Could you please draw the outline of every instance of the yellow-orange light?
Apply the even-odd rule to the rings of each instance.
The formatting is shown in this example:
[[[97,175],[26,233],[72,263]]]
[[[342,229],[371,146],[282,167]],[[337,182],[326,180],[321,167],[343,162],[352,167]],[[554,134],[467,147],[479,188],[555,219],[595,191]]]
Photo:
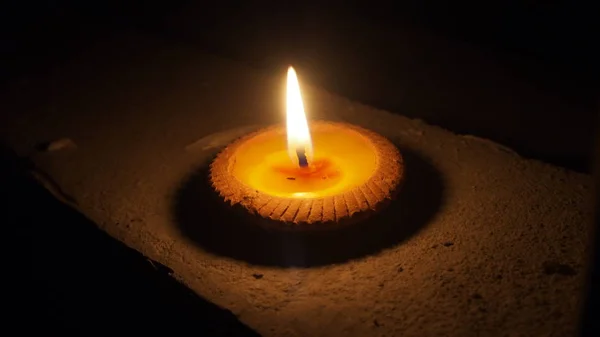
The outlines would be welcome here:
[[[299,84],[295,70],[291,66],[288,68],[287,81],[286,106],[286,117],[287,147],[288,153],[292,162],[301,167],[306,167],[313,159],[313,151],[311,137],[306,117],[300,89]]]
[[[385,205],[384,201],[393,197],[403,176],[402,158],[393,144],[383,137],[373,132],[351,124],[312,120],[308,123],[296,72],[290,66],[287,73],[286,100],[286,127],[278,125],[263,129],[237,140],[221,152],[211,165],[211,184],[223,199],[232,205],[239,204],[252,214],[289,224],[337,224],[345,220],[354,221],[356,213],[370,214]],[[313,145],[318,151],[313,155]]]

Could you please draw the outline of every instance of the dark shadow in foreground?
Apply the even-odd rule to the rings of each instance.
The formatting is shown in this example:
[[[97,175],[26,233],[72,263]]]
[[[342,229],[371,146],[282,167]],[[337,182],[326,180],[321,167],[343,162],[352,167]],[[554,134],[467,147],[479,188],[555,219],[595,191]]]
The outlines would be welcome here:
[[[191,174],[183,183],[177,192],[174,202],[174,220],[184,235],[194,243],[209,252],[254,264],[284,267],[307,267],[339,263],[378,252],[383,249],[396,245],[410,237],[426,225],[439,210],[442,204],[444,192],[444,186],[441,174],[429,161],[412,150],[401,148],[405,164],[405,181],[397,198],[383,211],[360,223],[330,230],[308,231],[286,231],[268,230],[254,224],[251,216],[232,212],[211,188],[208,179],[208,164]]]
[[[61,203],[29,176],[26,171],[34,168],[29,161],[18,158],[10,151],[0,145],[0,192],[4,201],[1,206],[4,235],[3,246],[10,251],[3,264],[4,274],[3,279],[6,331],[18,331],[20,335],[105,336],[117,334],[129,335],[177,335],[190,334],[202,336],[259,336],[240,322],[232,313],[201,298],[173,278],[169,268],[148,260],[144,256],[101,231],[94,223],[75,210]],[[7,326],[14,325],[14,330]]]

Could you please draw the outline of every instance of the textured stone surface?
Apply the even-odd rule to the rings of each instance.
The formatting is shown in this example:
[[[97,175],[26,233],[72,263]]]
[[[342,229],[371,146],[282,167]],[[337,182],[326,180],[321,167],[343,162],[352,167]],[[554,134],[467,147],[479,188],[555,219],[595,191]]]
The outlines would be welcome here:
[[[305,106],[310,117],[349,122],[371,129],[393,140],[405,156],[406,180],[401,193],[387,213],[356,228],[310,236],[285,235],[235,225],[206,192],[207,164],[240,126],[272,124],[282,118],[284,71],[273,78],[225,61],[138,37],[126,37],[101,45],[81,56],[78,63],[56,69],[54,73],[15,88],[3,101],[0,133],[19,154],[30,156],[55,186],[106,232],[173,270],[176,278],[207,299],[234,312],[245,323],[266,336],[435,336],[504,335],[567,336],[575,334],[583,281],[592,184],[591,177],[520,157],[506,148],[478,138],[458,135],[424,123],[361,105],[305,86]],[[78,148],[65,151],[35,152],[36,144],[63,138],[71,138]]]

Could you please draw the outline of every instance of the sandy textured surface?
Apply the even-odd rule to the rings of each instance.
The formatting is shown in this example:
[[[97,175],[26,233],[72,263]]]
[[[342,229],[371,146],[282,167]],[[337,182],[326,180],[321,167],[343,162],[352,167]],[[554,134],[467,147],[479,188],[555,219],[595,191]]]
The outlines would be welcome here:
[[[481,334],[499,336],[565,336],[574,335],[582,289],[592,182],[590,177],[520,157],[506,148],[474,137],[457,135],[421,122],[367,107],[305,87],[306,110],[314,117],[353,123],[376,131],[395,142],[405,157],[407,183],[390,211],[355,229],[302,236],[264,231],[235,222],[206,191],[206,166],[223,145],[257,126],[279,121],[283,116],[284,71],[272,78],[226,61],[136,37],[106,43],[81,56],[79,63],[63,67],[43,79],[24,81],[4,99],[0,133],[20,155],[29,155],[54,182],[47,186],[72,198],[80,209],[110,235],[173,269],[177,278],[205,298],[234,312],[242,321],[266,336],[465,336]],[[50,152],[34,152],[38,143],[68,137],[77,145]]]

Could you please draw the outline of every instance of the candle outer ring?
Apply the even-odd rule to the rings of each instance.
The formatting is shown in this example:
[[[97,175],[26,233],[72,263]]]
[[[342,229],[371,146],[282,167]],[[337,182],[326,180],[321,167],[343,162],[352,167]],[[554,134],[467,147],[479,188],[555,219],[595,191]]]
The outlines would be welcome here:
[[[284,126],[276,125],[261,129],[240,138],[230,144],[218,154],[211,164],[209,180],[213,188],[224,201],[232,207],[239,208],[244,212],[258,217],[258,223],[281,229],[312,229],[329,228],[347,224],[364,219],[384,208],[396,195],[404,178],[404,166],[403,159],[396,146],[383,136],[364,128],[352,124],[326,121],[311,121],[311,128],[320,127],[335,127],[348,128],[357,132],[368,139],[374,146],[378,160],[376,168],[372,175],[364,184],[354,187],[339,194],[330,196],[306,199],[289,198],[273,196],[256,190],[248,186],[234,177],[230,171],[230,161],[234,156],[238,147],[250,139],[260,134],[270,132],[279,132]]]

